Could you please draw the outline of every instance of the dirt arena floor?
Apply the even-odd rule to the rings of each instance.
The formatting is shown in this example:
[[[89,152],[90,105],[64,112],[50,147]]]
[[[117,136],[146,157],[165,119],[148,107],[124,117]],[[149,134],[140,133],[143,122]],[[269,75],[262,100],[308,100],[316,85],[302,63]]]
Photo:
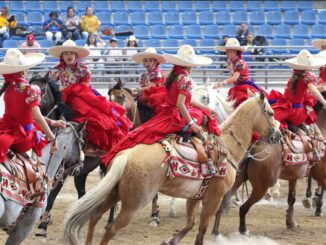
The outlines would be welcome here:
[[[224,237],[218,241],[214,241],[210,233],[212,228],[213,218],[211,221],[206,238],[205,244],[295,244],[326,244],[326,217],[315,217],[313,209],[304,209],[301,202],[304,193],[305,181],[301,180],[298,187],[297,202],[295,206],[295,219],[299,226],[293,230],[286,229],[285,224],[285,214],[286,206],[287,186],[286,182],[281,182],[281,197],[276,199],[272,202],[262,201],[257,205],[252,208],[247,216],[247,227],[250,232],[249,238],[237,234],[239,218],[238,217],[238,207],[233,205],[229,213],[223,217],[221,224],[221,231]],[[160,195],[160,207],[161,223],[159,227],[149,227],[148,224],[150,213],[150,204],[141,210],[131,224],[119,233],[110,244],[117,245],[140,245],[158,244],[167,239],[174,233],[182,228],[186,222],[185,209],[185,200],[177,199],[177,218],[169,217],[169,207],[170,197]],[[72,202],[76,201],[76,193],[74,189],[72,178],[70,178],[65,185],[57,200],[53,209],[53,223],[48,229],[48,237],[46,240],[35,237],[33,233],[22,245],[38,245],[43,244],[54,245],[63,244],[62,237],[62,227],[65,214]],[[108,216],[107,213],[97,227],[93,244],[99,244],[105,223]],[[197,226],[182,240],[181,244],[193,244],[195,239]],[[87,183],[89,189],[99,181],[98,171],[94,171],[90,176]],[[6,237],[5,233],[1,231],[0,238],[0,244],[4,244]],[[85,237],[86,229],[82,233],[84,239]],[[256,239],[256,242],[249,239]]]

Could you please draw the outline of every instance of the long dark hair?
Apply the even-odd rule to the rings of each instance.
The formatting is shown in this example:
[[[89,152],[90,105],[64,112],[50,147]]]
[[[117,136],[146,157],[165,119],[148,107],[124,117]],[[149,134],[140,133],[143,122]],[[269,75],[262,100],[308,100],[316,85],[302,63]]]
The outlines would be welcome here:
[[[87,45],[90,46],[91,45],[90,42],[90,38],[93,37],[94,37],[95,41],[94,42],[94,46],[97,47],[97,36],[93,34],[89,34],[88,38],[87,39]]]
[[[296,88],[297,80],[304,76],[304,75],[306,72],[307,71],[303,71],[293,70],[293,73],[290,79],[291,79],[290,86],[291,92],[294,94],[296,94]]]
[[[0,90],[0,98],[4,92],[5,92],[8,87],[10,83],[9,81],[5,81],[3,85]]]
[[[170,89],[171,86],[175,78],[175,72],[173,68],[169,75],[166,79],[165,84],[166,89]]]

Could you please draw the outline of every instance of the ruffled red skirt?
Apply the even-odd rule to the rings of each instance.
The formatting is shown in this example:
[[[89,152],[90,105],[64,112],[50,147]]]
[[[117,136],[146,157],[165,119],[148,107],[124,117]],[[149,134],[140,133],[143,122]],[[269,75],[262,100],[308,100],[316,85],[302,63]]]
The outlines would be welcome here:
[[[166,90],[164,86],[161,86],[157,87],[153,86],[148,89],[144,90],[140,99],[141,100],[147,104],[148,106],[153,108],[154,114],[155,116],[160,110],[160,105],[161,105],[165,102],[166,96]]]
[[[69,105],[76,113],[75,122],[79,123],[87,121],[86,128],[87,135],[86,136],[86,140],[97,146],[99,148],[105,150],[109,150],[126,135],[128,131],[132,126],[132,122],[125,117],[125,111],[123,107],[115,103],[107,101],[104,96],[96,96],[89,86],[81,84],[73,84],[63,90],[62,94],[63,101]]]
[[[249,90],[253,93],[261,92],[256,88],[248,84],[239,84],[235,83],[233,87],[229,89],[228,94],[227,101],[235,101],[233,105],[234,107],[235,108],[236,108],[242,103],[248,99],[248,94],[247,90]]]

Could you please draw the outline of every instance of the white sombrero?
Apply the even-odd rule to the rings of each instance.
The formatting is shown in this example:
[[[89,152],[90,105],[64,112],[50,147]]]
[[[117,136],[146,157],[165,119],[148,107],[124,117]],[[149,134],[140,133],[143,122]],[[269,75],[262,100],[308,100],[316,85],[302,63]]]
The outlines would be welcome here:
[[[137,40],[136,37],[134,35],[130,35],[132,36],[128,36],[130,37],[126,40],[129,41],[133,41],[138,42],[138,38]]]
[[[316,55],[324,58],[326,58],[326,50],[324,50],[320,52]]]
[[[45,55],[42,53],[29,53],[25,55],[24,55],[16,48],[11,48],[9,49],[8,49],[4,57],[4,61],[0,63],[0,74],[10,74],[19,72],[27,70],[39,64],[45,59]]]
[[[225,51],[229,49],[233,50],[237,50],[243,52],[248,48],[245,46],[240,46],[239,41],[235,38],[229,38],[226,43],[225,46],[219,46],[215,47],[215,49],[222,52],[227,52]]]
[[[326,49],[326,39],[316,39],[312,41],[312,45],[317,48],[320,49]]]
[[[309,70],[314,68],[318,68],[326,64],[326,58],[317,55],[313,55],[307,50],[301,50],[299,54],[295,57],[290,59],[285,60],[285,63],[293,69],[300,70]]]
[[[132,60],[137,63],[143,63],[143,59],[148,58],[152,58],[157,60],[157,62],[161,64],[166,62],[166,59],[162,56],[164,55],[157,54],[156,49],[151,47],[148,47],[144,52],[140,52],[135,54],[131,56]]]
[[[212,63],[212,59],[209,58],[205,56],[197,55],[195,53],[194,48],[189,45],[184,45],[179,48],[179,49],[176,55],[167,54],[163,54],[164,57],[168,63],[172,63],[172,64],[186,67],[205,66],[209,65]]]
[[[62,45],[51,47],[52,48],[48,49],[48,53],[52,56],[56,58],[60,58],[61,54],[68,51],[77,53],[79,59],[80,57],[81,59],[86,57],[89,56],[90,52],[87,48],[81,47],[76,45],[76,43],[72,40],[68,39]]]

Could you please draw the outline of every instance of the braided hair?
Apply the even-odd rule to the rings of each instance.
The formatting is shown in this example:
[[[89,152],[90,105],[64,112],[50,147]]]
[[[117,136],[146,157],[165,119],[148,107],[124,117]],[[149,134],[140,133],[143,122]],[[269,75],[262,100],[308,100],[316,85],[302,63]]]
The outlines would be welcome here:
[[[10,83],[10,82],[6,80],[0,90],[0,98],[4,92],[5,92],[8,87]]]
[[[296,70],[294,70],[292,75],[290,79],[290,88],[292,93],[295,94],[296,94],[296,86],[298,79],[299,79],[304,76],[304,75],[306,71]]]

